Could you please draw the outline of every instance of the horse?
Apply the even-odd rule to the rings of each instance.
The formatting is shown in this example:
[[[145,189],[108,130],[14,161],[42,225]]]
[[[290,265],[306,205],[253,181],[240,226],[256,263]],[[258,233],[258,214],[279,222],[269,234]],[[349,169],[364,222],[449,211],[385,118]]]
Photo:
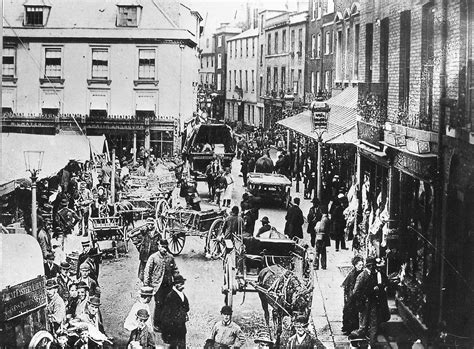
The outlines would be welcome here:
[[[258,285],[261,289],[257,290],[261,301],[265,319],[267,326],[269,326],[269,312],[268,308],[269,302],[272,306],[273,323],[276,329],[276,345],[279,346],[280,338],[282,331],[282,320],[285,315],[293,316],[295,314],[303,315],[308,317],[310,312],[312,297],[312,292],[313,288],[312,284],[306,285],[297,277],[295,273],[278,265],[272,265],[262,269],[258,275]],[[276,302],[278,306],[273,304]]]

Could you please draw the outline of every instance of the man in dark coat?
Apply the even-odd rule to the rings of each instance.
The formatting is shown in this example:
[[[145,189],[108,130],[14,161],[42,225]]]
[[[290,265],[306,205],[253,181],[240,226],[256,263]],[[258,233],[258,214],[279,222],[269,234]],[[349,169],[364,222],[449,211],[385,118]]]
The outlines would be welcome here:
[[[285,218],[286,220],[285,228],[284,233],[291,238],[295,237],[295,236],[299,238],[303,238],[303,232],[302,227],[304,223],[304,219],[303,214],[300,208],[299,209],[300,199],[296,197],[293,205],[289,207]]]
[[[273,161],[265,154],[259,158],[256,162],[255,167],[255,172],[262,173],[272,173],[273,171]]]
[[[51,252],[47,254],[46,259],[44,262],[44,266],[46,279],[56,278],[58,276],[60,272],[60,268],[54,261],[55,256],[53,252]]]
[[[88,237],[83,239],[82,243],[83,250],[78,258],[76,271],[76,277],[79,277],[80,273],[80,266],[85,263],[89,264],[90,268],[90,272],[89,276],[97,282],[99,275],[100,255],[97,247],[91,247],[91,243]]]
[[[186,349],[186,321],[188,321],[189,303],[187,298],[183,292],[185,280],[182,275],[177,275],[174,280],[172,291],[166,296],[163,309],[161,316],[162,336],[164,342],[170,345],[170,348]]]
[[[338,198],[335,199],[331,208],[331,214],[332,234],[335,241],[335,247],[336,251],[339,251],[339,245],[343,250],[347,249],[345,245],[345,233],[346,221],[344,215],[344,208],[342,204],[342,200],[345,196],[343,194],[339,194]]]
[[[144,349],[151,349],[155,348],[154,336],[152,330],[146,325],[146,321],[147,321],[150,315],[146,309],[139,309],[136,314],[136,317],[138,325],[135,329],[132,330],[128,343],[129,347],[132,343],[135,345],[140,345]]]
[[[321,220],[322,215],[320,207],[320,203],[318,199],[314,198],[312,201],[313,206],[310,209],[307,218],[308,224],[307,231],[309,235],[310,233],[311,239],[311,246],[315,248],[316,235],[315,226],[316,228],[316,223]]]
[[[234,235],[235,236],[239,236],[240,238],[240,235],[243,229],[244,224],[243,220],[239,215],[239,210],[238,206],[233,206],[231,210],[231,214],[226,219],[224,223],[222,231],[222,235],[227,239],[229,239],[233,240]]]

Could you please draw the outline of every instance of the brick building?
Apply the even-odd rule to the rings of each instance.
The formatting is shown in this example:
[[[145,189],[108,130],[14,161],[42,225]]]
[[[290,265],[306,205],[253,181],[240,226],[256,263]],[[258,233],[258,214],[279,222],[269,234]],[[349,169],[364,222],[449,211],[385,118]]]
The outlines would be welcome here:
[[[340,22],[353,15],[354,6],[359,7],[358,31],[360,40],[357,51],[354,47],[352,60],[338,55],[335,63],[348,67],[359,81],[358,166],[362,221],[359,232],[361,239],[370,242],[361,248],[369,254],[387,255],[388,272],[401,272],[402,279],[396,293],[397,305],[410,330],[426,344],[438,340],[440,333],[447,332],[460,336],[470,337],[474,332],[473,310],[474,271],[473,211],[474,155],[472,124],[472,28],[473,15],[472,2],[463,0],[447,1],[413,1],[383,2],[363,1],[350,7],[350,12],[340,12],[336,2],[336,11],[341,13]],[[358,62],[357,71],[347,65],[347,61]],[[336,77],[344,83],[345,75]]]
[[[214,98],[213,102],[214,106],[213,107],[215,112],[214,118],[218,120],[224,120],[225,114],[225,103],[227,79],[227,40],[232,37],[241,33],[241,29],[231,25],[228,23],[222,23],[216,30],[213,36],[214,40],[214,50],[215,54],[214,69],[214,83],[216,96]]]
[[[198,64],[197,45],[199,41],[201,17],[198,13],[175,1],[158,2],[149,0],[112,2],[94,1],[67,2],[52,0],[47,2],[43,1],[9,2],[4,5],[3,35],[2,96],[3,132],[55,133],[62,129],[78,131],[78,126],[87,134],[106,134],[111,147],[117,148],[118,154],[125,148],[131,148],[134,137],[140,145],[153,149],[157,155],[170,154],[179,147],[178,136],[179,129],[195,109],[195,103],[186,102],[197,100]]]
[[[258,126],[261,122],[257,107],[257,85],[256,80],[257,76],[258,52],[258,28],[254,28],[246,31],[227,40],[227,67],[228,71],[227,75],[226,108],[225,119],[231,122],[239,122],[243,124],[254,126]]]

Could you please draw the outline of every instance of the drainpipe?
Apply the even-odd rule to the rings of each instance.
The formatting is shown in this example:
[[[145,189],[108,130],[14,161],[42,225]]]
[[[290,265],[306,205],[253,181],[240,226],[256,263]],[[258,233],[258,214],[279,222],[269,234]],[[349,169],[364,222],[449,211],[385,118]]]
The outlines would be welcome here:
[[[442,54],[440,60],[441,73],[440,74],[440,108],[439,119],[438,142],[437,175],[437,181],[436,186],[438,192],[435,198],[436,211],[441,209],[441,213],[446,212],[447,198],[447,183],[444,185],[443,148],[443,136],[445,135],[446,123],[447,70],[446,66],[447,42],[448,29],[447,26],[447,12],[448,0],[442,0],[441,25],[441,50]],[[438,324],[443,320],[443,309],[445,282],[445,263],[441,257],[445,255],[446,245],[446,214],[438,214],[434,217],[442,217],[437,219],[438,233],[440,237],[439,244],[440,255],[438,256],[439,262],[439,305]]]

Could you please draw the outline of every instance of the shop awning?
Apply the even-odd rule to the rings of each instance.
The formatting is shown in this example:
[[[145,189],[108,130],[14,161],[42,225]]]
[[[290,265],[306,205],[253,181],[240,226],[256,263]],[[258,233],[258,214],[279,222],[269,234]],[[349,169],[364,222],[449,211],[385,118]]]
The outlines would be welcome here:
[[[16,179],[24,178],[29,176],[25,169],[24,155],[24,151],[31,150],[44,150],[44,155],[42,169],[39,176],[41,178],[47,177],[56,173],[61,169],[72,159],[83,162],[90,159],[91,149],[95,153],[101,153],[102,147],[105,141],[105,136],[64,135],[41,135],[29,134],[7,133],[1,133],[0,183],[3,184]]]
[[[354,144],[357,138],[356,132],[357,100],[358,87],[348,87],[339,94],[326,101],[331,108],[329,115],[327,131],[322,134],[322,141],[332,144]],[[301,113],[291,117],[278,121],[279,124],[289,129],[306,136],[318,140],[318,134],[312,131],[313,127],[311,119],[311,113],[308,109]]]

